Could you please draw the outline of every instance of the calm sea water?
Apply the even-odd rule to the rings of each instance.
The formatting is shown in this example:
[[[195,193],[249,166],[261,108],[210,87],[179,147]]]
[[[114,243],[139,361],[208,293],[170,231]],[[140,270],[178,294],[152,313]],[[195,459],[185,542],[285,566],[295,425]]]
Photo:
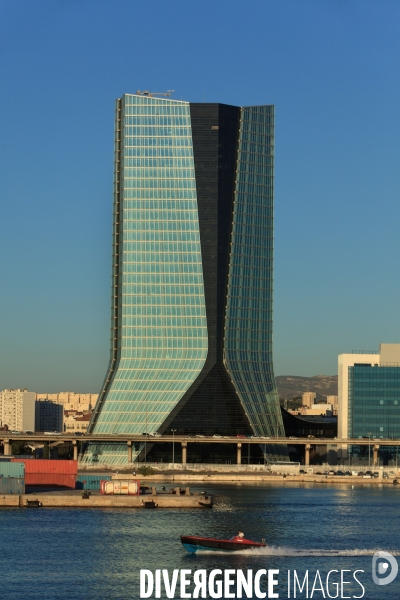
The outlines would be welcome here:
[[[331,569],[349,569],[344,579],[354,584],[345,586],[344,596],[361,596],[362,588],[352,580],[352,572],[357,569],[364,570],[358,576],[365,588],[364,598],[371,600],[399,600],[400,576],[388,586],[377,586],[372,582],[371,573],[372,554],[378,550],[390,551],[400,557],[400,490],[395,487],[362,487],[340,486],[327,488],[308,485],[277,487],[268,486],[210,485],[206,489],[215,495],[215,507],[211,510],[0,509],[1,597],[10,600],[139,600],[139,569],[168,569],[171,574],[173,569],[243,569],[279,569],[280,598],[287,598],[287,572],[296,570],[302,580],[307,569],[312,583],[318,569],[322,582]],[[250,550],[232,555],[217,553],[188,554],[180,544],[179,534],[194,534],[227,538],[236,534],[240,528],[249,539],[267,539],[267,548],[258,551]],[[312,598],[324,598],[322,591],[315,591]],[[297,598],[306,598],[307,594],[297,592]],[[332,587],[330,593],[333,598],[336,590]],[[191,485],[194,490],[205,488]],[[175,597],[180,598],[179,587]]]

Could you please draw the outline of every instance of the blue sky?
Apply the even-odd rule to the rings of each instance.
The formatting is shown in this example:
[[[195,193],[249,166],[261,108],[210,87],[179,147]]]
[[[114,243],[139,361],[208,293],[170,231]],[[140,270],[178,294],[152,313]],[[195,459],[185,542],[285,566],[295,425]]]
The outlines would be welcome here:
[[[33,391],[99,391],[108,365],[109,343],[113,135],[114,98],[143,89],[158,91],[174,89],[176,99],[245,105],[276,104],[274,358],[276,375],[337,374],[337,353],[378,349],[379,342],[400,342],[400,279],[399,275],[400,171],[400,38],[398,34],[400,6],[397,0],[251,0],[247,2],[208,0],[196,3],[180,0],[141,2],[130,0],[16,0],[0,3],[1,132],[0,157],[0,251],[0,387],[26,387]]]

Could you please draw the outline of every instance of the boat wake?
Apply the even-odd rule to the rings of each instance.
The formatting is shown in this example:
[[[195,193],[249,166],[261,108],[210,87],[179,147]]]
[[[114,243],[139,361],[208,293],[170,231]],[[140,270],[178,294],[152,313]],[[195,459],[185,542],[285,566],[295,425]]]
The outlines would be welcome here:
[[[339,550],[335,549],[299,549],[269,545],[262,548],[257,548],[238,550],[233,552],[229,552],[229,555],[241,555],[259,557],[265,556],[300,557],[332,557],[371,556],[383,549],[343,549]],[[202,550],[200,548],[197,554],[220,554],[226,556],[227,552],[221,551]],[[385,549],[385,551],[390,553],[395,556],[400,556],[400,550],[389,550]]]

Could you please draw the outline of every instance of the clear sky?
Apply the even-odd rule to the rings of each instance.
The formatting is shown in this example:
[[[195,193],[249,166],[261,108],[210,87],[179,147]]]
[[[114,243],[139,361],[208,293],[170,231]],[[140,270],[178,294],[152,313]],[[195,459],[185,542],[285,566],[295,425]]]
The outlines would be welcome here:
[[[175,99],[244,105],[276,104],[274,358],[276,375],[337,374],[337,353],[378,349],[379,342],[400,342],[400,166],[400,38],[399,34],[400,4],[397,0],[206,0],[151,0],[3,0],[0,4],[1,125],[0,162],[0,274],[0,388],[25,387],[33,391],[99,391],[108,365],[109,341],[114,99],[142,88],[153,91],[176,90]]]

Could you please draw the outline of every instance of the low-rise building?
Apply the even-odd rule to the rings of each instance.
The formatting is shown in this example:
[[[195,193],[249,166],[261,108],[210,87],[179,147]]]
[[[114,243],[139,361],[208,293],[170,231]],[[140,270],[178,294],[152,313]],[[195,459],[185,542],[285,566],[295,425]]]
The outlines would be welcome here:
[[[314,404],[309,408],[305,406],[300,407],[297,409],[287,411],[294,415],[311,416],[333,416],[334,412],[332,404],[322,403]]]
[[[86,412],[82,412],[71,410],[67,410],[69,411],[65,411],[64,418],[64,429],[66,433],[76,434],[76,432],[85,433],[87,429],[91,416],[91,411]]]
[[[306,415],[319,415],[332,416],[333,414],[333,408],[332,404],[322,403],[317,403],[319,404],[314,404],[309,408],[303,408],[301,414]]]

